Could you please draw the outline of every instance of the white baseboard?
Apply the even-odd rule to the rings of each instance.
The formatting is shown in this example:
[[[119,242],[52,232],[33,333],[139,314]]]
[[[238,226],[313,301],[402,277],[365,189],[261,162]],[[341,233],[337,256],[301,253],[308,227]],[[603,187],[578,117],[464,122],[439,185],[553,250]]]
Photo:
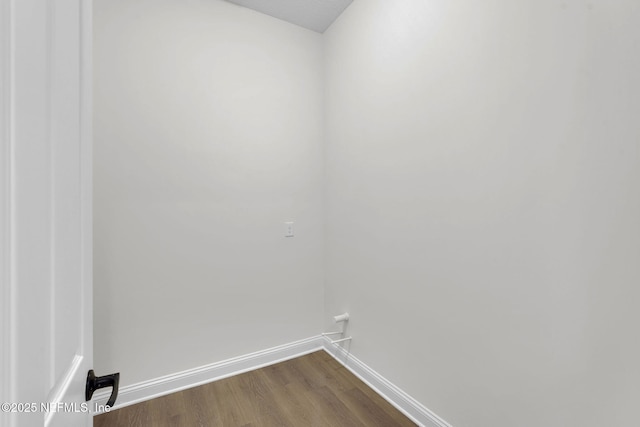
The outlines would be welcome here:
[[[362,362],[353,356],[341,346],[337,344],[331,344],[331,340],[324,336],[323,343],[324,350],[331,355],[339,362],[395,407],[417,424],[423,427],[452,427],[452,426],[420,403]]]
[[[284,345],[211,364],[165,376],[120,388],[116,403],[112,409],[117,409],[193,387],[277,363],[323,349],[323,340],[321,335]],[[111,388],[104,391],[96,392],[93,399],[99,409],[105,406],[111,392]]]
[[[404,414],[419,425],[425,427],[450,427],[452,426],[362,362],[350,354],[342,347],[334,344],[327,337],[317,336],[284,345],[192,369],[120,388],[117,402],[113,409],[117,409],[183,390],[274,364],[323,349]],[[91,407],[102,407],[108,399],[111,389],[95,393],[94,402],[97,403]]]

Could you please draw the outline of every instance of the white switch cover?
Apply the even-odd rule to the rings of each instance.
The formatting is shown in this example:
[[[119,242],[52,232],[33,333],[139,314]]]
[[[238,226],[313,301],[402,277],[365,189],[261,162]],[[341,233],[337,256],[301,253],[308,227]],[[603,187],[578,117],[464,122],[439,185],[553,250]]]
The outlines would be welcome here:
[[[285,222],[285,237],[294,237],[294,233],[293,222]]]

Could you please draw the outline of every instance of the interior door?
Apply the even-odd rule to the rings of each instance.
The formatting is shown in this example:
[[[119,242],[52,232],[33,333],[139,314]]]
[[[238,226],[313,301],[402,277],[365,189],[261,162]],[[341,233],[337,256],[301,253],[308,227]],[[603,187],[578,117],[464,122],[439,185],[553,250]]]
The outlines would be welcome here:
[[[2,188],[0,192],[2,205],[3,329],[3,425],[85,427],[92,425],[91,403],[85,401],[85,386],[93,361],[92,321],[91,156],[91,0],[3,0],[0,9],[2,100]]]

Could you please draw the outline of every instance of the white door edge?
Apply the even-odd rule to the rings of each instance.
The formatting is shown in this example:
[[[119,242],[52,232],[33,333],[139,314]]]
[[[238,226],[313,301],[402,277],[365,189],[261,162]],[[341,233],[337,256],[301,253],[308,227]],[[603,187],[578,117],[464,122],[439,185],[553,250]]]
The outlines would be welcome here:
[[[2,1],[0,5],[0,331],[1,335],[0,364],[0,402],[10,401],[11,391],[11,351],[14,347],[11,342],[11,297],[12,293],[11,268],[11,217],[10,213],[11,156],[11,91],[10,54],[11,32],[10,19],[11,13],[10,2]],[[0,414],[0,425],[9,425],[9,414],[3,411]]]
[[[82,368],[84,357],[80,355],[76,355],[71,364],[65,373],[62,380],[56,384],[55,388],[51,390],[50,396],[47,400],[50,405],[55,405],[59,403],[64,403],[63,398],[67,393],[71,384],[75,385],[74,379],[79,375],[78,371]],[[51,411],[46,412],[44,426],[48,427],[55,412],[50,410]]]
[[[84,402],[84,384],[93,359],[92,284],[92,151],[91,143],[92,90],[92,0],[1,0],[0,8],[0,403],[47,405],[69,400],[64,397],[73,394],[73,402]],[[38,209],[29,209],[30,201],[51,199],[48,203],[50,208],[59,189],[72,188],[74,196],[80,194],[79,214],[67,223],[80,227],[79,250],[73,250],[73,261],[62,260],[76,266],[82,285],[76,293],[83,305],[78,317],[78,347],[59,358],[48,347],[58,344],[58,338],[66,337],[64,328],[57,327],[59,337],[51,338],[57,324],[50,323],[50,333],[38,315],[47,311],[60,317],[65,309],[54,304],[60,301],[46,299],[54,286],[66,283],[66,276],[55,282],[47,281],[45,274],[24,274],[30,271],[43,271],[49,268],[44,257],[36,259],[31,267],[28,247],[34,247],[43,255],[55,235],[40,232],[51,233],[54,222],[34,231],[28,227],[35,220],[39,226],[47,221],[48,210],[40,214]],[[45,115],[61,106],[65,108],[66,99],[75,103],[77,114],[66,108],[62,118],[70,122],[55,122],[59,142],[69,141],[68,136],[80,139],[80,146],[70,157],[64,153],[55,159],[70,159],[79,177],[69,184],[69,174],[59,181],[63,187],[46,189],[46,172],[38,166],[46,165],[52,169],[53,151],[46,153],[38,148],[51,143],[52,129],[47,128]],[[21,425],[91,425],[90,415],[40,410],[36,414],[28,414],[17,411],[0,411],[0,425],[10,427]],[[45,92],[60,88],[65,89],[73,85],[80,90],[80,98],[60,92]],[[61,38],[54,42],[45,35],[53,28],[60,29]],[[66,250],[51,247],[52,251],[45,259],[52,259],[57,253],[64,254]],[[69,54],[76,59],[65,68]],[[68,203],[63,194],[55,203]],[[54,63],[59,65],[54,74],[51,67]],[[37,246],[38,237],[42,235],[42,245]],[[66,160],[58,165],[64,171]],[[49,145],[49,149],[56,151],[58,146]],[[67,49],[61,53],[53,48]],[[26,280],[30,285],[23,289]],[[30,168],[35,172],[32,179]]]

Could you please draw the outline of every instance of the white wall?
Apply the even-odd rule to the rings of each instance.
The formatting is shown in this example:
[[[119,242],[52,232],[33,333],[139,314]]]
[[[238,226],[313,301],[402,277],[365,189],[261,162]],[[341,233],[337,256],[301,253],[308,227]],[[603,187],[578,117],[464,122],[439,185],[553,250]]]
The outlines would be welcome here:
[[[640,397],[640,342],[638,338],[640,287],[640,4],[634,0],[552,1],[370,0],[354,2],[325,34],[327,220],[326,316],[349,310],[352,353],[455,426],[492,427],[638,426],[637,403]]]
[[[323,96],[322,85],[322,36],[220,0],[94,0],[95,169],[95,368],[98,375],[120,370],[123,386],[316,335],[321,330],[323,270],[322,187]],[[296,237],[285,239],[283,221],[295,220]]]
[[[319,35],[219,0],[95,0],[95,367],[98,373],[121,371],[123,386],[317,334],[333,314],[349,310],[353,354],[457,427],[637,426],[635,404],[640,396],[640,346],[637,336],[640,271],[640,128],[636,123],[640,110],[640,7],[632,0],[556,1],[366,0],[354,2],[323,37]],[[296,238],[284,239],[282,221],[296,220]],[[323,157],[326,162],[325,208],[322,201]]]

